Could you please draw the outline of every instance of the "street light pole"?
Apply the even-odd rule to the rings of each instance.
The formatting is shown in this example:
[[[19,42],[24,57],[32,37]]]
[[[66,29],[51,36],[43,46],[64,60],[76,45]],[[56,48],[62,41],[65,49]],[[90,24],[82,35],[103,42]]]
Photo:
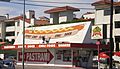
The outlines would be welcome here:
[[[23,41],[22,54],[22,68],[24,69],[24,52],[25,46],[24,48],[25,44],[25,0],[24,0],[24,4],[23,15]]]
[[[99,57],[100,51],[100,41],[99,39],[96,43],[96,44],[98,48],[98,69],[100,69],[100,55]]]
[[[113,46],[113,34],[112,36],[113,32],[113,0],[111,0],[110,7],[111,11],[110,18],[110,60],[109,69],[112,69],[112,58]]]

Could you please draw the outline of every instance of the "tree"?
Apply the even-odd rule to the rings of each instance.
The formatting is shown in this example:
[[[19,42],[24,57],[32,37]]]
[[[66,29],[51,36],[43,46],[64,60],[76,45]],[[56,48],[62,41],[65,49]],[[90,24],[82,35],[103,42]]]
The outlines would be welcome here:
[[[16,39],[12,39],[11,44],[14,44],[15,40]]]

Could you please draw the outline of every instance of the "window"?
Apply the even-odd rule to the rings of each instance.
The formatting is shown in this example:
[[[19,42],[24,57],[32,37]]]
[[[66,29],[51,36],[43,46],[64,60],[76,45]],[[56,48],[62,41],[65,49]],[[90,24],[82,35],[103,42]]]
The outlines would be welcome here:
[[[20,22],[17,22],[17,26],[20,26]]]
[[[56,50],[56,60],[61,60],[67,62],[71,61],[71,50]]]
[[[105,9],[104,10],[104,16],[109,15],[110,15],[111,12],[109,8]]]
[[[71,50],[63,50],[63,61],[71,61]]]
[[[115,14],[116,14],[120,13],[120,6],[116,6],[115,9]]]
[[[115,42],[118,43],[120,42],[120,36],[115,36]]]
[[[62,60],[62,56],[63,52],[62,50],[57,50],[56,53],[56,60]]]
[[[15,33],[13,32],[6,32],[6,36],[15,36]]]
[[[120,21],[115,21],[115,28],[120,28]]]
[[[15,26],[15,22],[6,22],[6,27],[11,26]]]

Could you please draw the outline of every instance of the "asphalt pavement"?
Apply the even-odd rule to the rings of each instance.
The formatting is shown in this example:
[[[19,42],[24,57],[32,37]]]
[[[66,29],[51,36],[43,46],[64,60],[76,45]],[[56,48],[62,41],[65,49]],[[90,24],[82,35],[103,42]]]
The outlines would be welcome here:
[[[26,65],[25,64],[24,69],[84,69],[86,68],[74,67],[64,67],[52,66],[36,66],[30,65]],[[16,65],[16,69],[23,69],[21,65]]]

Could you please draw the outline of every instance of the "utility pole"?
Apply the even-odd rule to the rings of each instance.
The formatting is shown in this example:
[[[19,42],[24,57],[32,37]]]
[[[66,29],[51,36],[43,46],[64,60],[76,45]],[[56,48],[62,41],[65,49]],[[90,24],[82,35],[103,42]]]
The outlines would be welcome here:
[[[25,0],[24,0],[24,4],[23,15],[23,41],[22,54],[22,68],[24,69],[24,56],[25,44]]]
[[[113,0],[111,0],[110,7],[111,11],[110,18],[110,60],[109,69],[112,69],[112,59],[113,47],[114,43],[113,45]]]

